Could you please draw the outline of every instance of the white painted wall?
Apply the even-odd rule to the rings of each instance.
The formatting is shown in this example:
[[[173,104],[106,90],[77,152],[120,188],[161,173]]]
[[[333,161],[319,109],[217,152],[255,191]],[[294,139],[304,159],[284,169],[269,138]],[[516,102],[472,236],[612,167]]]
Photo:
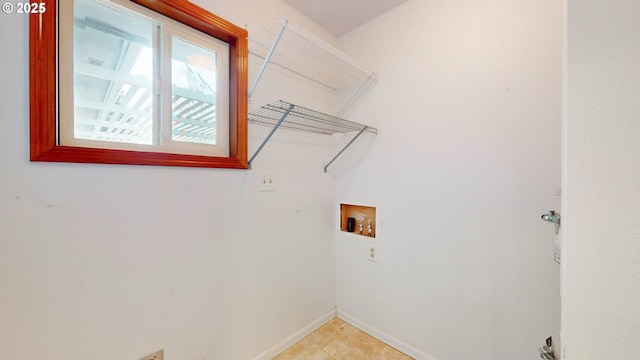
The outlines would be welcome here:
[[[250,359],[335,309],[334,180],[322,172],[323,163],[334,155],[335,142],[331,137],[279,133],[257,158],[252,171],[29,162],[28,31],[27,16],[1,14],[0,25],[0,101],[2,130],[0,138],[0,359],[22,360],[37,359],[135,359],[164,347],[166,359]],[[252,31],[263,24],[275,24],[279,9],[296,19],[300,17],[278,1],[250,1],[200,2],[202,6]],[[284,83],[269,83],[274,77],[266,74],[266,82],[257,92],[252,107],[281,98],[332,109],[336,100],[315,88],[300,90],[303,85],[293,78],[284,78]],[[279,184],[276,193],[257,192],[259,171],[274,170]],[[250,128],[250,154],[266,134],[265,128]],[[252,77],[258,68],[251,60]]]
[[[337,233],[337,306],[340,313],[377,333],[386,334],[415,357],[446,360],[485,360],[540,359],[537,348],[559,328],[559,267],[552,258],[553,226],[540,220],[540,215],[554,208],[560,188],[562,5],[559,1],[410,1],[341,38],[340,46],[378,71],[380,82],[346,117],[370,123],[380,129],[377,138],[359,144],[361,150],[350,154],[350,166],[337,167],[337,202],[377,206],[379,262],[367,262],[367,239],[348,233]]]
[[[566,214],[564,231],[566,260],[563,266],[563,334],[567,360],[614,359],[640,359],[640,227],[640,2],[633,0],[606,2],[591,0],[568,0],[567,4],[566,63],[566,112],[565,117],[563,191],[566,195],[563,210]]]
[[[337,302],[342,314],[400,342],[426,359],[429,353],[440,359],[537,359],[535,349],[557,326],[557,268],[551,261],[552,229],[537,217],[552,207],[559,185],[560,5],[550,0],[534,2],[494,0],[481,3],[460,1],[411,1],[343,38],[340,45],[380,73],[380,83],[347,117],[378,126],[380,135],[362,142],[330,171],[337,180],[337,201],[378,206],[378,264],[366,261],[366,240],[334,231],[336,221],[333,179],[318,171],[335,149],[327,138],[285,133],[277,136],[249,171],[32,163],[28,161],[28,58],[26,17],[3,14],[0,29],[1,124],[0,151],[0,359],[134,359],[163,346],[169,359],[245,359],[253,357],[327,313]],[[638,4],[633,0],[605,4],[597,0],[571,1],[567,7],[566,97],[563,204],[565,226],[563,324],[567,359],[634,359],[640,356],[638,297],[639,176],[638,73]],[[252,30],[274,19],[279,9],[321,34],[278,0],[218,2],[213,11]],[[301,85],[291,79],[282,87],[268,74],[251,106],[283,98],[310,106],[330,107],[331,97],[314,89],[298,90]],[[257,176],[260,169],[276,170],[279,185],[276,193],[257,193]],[[254,149],[266,130],[252,127],[250,145]]]

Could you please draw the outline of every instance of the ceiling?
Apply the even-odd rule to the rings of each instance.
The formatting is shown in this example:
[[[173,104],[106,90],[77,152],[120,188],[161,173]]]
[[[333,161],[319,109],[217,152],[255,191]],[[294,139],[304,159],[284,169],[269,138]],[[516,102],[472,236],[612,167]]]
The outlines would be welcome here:
[[[385,13],[408,0],[285,0],[283,1],[328,31],[335,36],[339,37],[352,30]]]

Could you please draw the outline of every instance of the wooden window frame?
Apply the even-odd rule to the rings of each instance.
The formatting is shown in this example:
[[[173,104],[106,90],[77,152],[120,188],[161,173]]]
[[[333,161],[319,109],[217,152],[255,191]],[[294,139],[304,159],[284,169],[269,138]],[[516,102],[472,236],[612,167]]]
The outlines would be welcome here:
[[[58,2],[63,0],[44,0],[47,10],[43,13],[30,15],[29,31],[30,67],[30,161],[120,164],[218,168],[248,169],[248,134],[247,130],[248,92],[248,36],[247,31],[187,1],[181,0],[131,0],[131,1],[223,41],[229,44],[229,157],[223,157],[107,149],[83,147],[63,146],[58,144],[58,67],[57,20]]]

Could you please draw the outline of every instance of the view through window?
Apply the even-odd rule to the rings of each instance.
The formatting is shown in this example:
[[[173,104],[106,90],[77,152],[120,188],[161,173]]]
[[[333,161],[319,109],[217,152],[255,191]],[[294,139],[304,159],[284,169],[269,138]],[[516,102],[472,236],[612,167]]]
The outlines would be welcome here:
[[[73,60],[63,62],[73,66],[73,98],[70,92],[62,92],[61,101],[74,104],[66,108],[61,119],[61,144],[147,151],[166,151],[202,155],[215,155],[228,156],[229,151],[226,145],[228,112],[224,111],[228,106],[225,94],[228,88],[227,82],[218,80],[228,78],[228,44],[187,29],[182,25],[149,11],[136,12],[120,5],[89,0],[75,0],[73,8],[73,27],[63,27],[74,31],[69,35],[63,30],[63,38],[73,38],[72,46],[61,46],[61,55],[63,59],[72,54]],[[65,76],[61,81],[71,81],[71,76]]]

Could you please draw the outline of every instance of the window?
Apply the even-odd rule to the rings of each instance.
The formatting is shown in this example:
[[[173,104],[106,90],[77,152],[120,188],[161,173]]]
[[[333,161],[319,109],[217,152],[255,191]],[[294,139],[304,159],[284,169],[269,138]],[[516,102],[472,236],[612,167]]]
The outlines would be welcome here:
[[[247,32],[186,1],[116,0],[75,0],[48,4],[46,13],[32,16],[30,25],[31,77],[31,160],[36,161],[57,161],[237,168],[247,168]]]

